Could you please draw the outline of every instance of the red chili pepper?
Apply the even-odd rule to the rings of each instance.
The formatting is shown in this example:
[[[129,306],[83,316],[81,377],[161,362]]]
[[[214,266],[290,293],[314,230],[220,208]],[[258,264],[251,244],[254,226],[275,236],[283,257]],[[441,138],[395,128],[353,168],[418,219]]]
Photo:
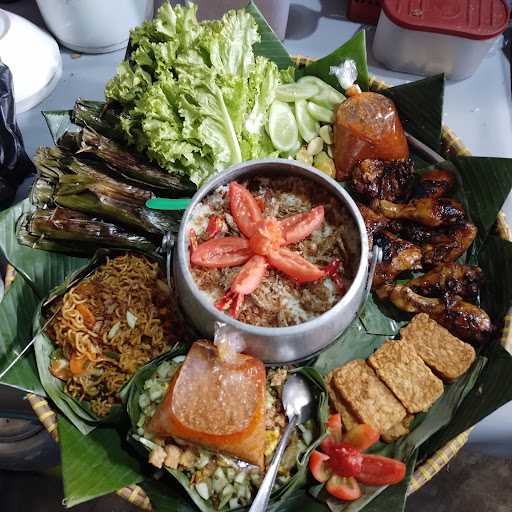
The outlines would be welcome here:
[[[207,240],[213,239],[218,234],[221,232],[223,226],[223,222],[222,218],[216,215],[213,215],[209,217],[207,228],[206,230],[207,236]]]
[[[325,276],[331,278],[339,289],[344,290],[345,285],[339,271],[341,265],[341,261],[339,258],[335,258],[331,263],[324,268]]]

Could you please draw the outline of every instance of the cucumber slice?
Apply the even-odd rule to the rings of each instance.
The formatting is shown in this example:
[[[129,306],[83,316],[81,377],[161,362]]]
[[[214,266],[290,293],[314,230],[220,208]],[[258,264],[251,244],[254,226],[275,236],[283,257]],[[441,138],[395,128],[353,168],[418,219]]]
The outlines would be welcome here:
[[[297,121],[298,129],[302,138],[308,143],[317,136],[320,128],[319,122],[312,117],[308,111],[307,106],[307,102],[304,100],[299,100],[295,102],[295,116]]]
[[[314,76],[303,76],[297,82],[297,84],[316,86],[319,91],[317,95],[309,97],[310,100],[320,105],[330,108],[344,101],[346,97],[336,89],[319,78]]]
[[[307,109],[310,114],[315,120],[326,123],[333,123],[335,117],[334,110],[325,107],[309,101],[307,103]]]
[[[279,85],[276,89],[276,99],[285,102],[294,102],[301,99],[306,99],[316,95],[320,92],[318,86],[312,83],[299,83],[297,82],[295,83]]]
[[[275,100],[270,107],[267,130],[273,145],[277,149],[282,152],[287,153],[291,151],[299,145],[298,128],[296,120],[290,105],[281,101]]]

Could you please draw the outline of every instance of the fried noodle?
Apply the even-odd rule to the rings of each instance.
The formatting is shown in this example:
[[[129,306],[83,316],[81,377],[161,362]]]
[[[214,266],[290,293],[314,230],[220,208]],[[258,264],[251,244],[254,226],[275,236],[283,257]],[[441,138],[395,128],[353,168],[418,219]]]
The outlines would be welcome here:
[[[65,293],[60,301],[52,308],[58,312],[48,328],[48,334],[60,349],[52,358],[50,369],[54,375],[64,381],[66,392],[77,399],[90,402],[91,409],[97,416],[105,416],[119,399],[118,394],[121,387],[138,368],[169,349],[174,344],[170,303],[170,292],[160,273],[158,265],[142,256],[128,254],[118,257],[110,258],[91,275]]]

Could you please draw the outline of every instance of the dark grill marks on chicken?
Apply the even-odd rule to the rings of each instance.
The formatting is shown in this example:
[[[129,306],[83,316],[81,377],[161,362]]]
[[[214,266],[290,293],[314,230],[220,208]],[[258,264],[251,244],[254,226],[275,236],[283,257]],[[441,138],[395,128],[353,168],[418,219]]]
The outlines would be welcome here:
[[[380,231],[388,224],[389,220],[384,216],[376,212],[370,208],[360,203],[356,203],[362,215],[365,225],[369,240],[369,246],[371,251],[373,244],[373,236],[375,233]]]
[[[374,288],[377,288],[383,284],[392,281],[403,272],[413,270],[421,269],[421,260],[422,254],[420,248],[408,241],[399,238],[386,230],[382,230],[374,234],[374,243],[382,248],[383,256],[382,262],[377,265],[373,282]]]
[[[429,268],[440,263],[453,262],[463,254],[469,247],[475,239],[477,232],[476,226],[470,222],[466,222],[436,229],[432,229],[422,225],[410,221],[398,220],[393,220],[387,225],[387,229],[397,235],[413,242],[421,247],[423,254],[423,267]]]
[[[482,270],[476,266],[453,263],[447,263],[438,265],[428,273],[411,280],[406,284],[416,293],[429,297],[440,297],[444,292],[448,292],[458,295],[467,300],[476,300],[479,294],[482,277]]]
[[[447,170],[439,169],[434,169],[422,173],[413,188],[412,196],[415,198],[427,198],[425,197],[438,198],[444,196],[451,191],[455,183],[455,177],[453,173]]]
[[[380,288],[377,293],[381,299],[388,299],[398,308],[409,313],[425,313],[449,330],[454,335],[464,340],[484,343],[489,340],[493,332],[493,326],[487,313],[477,306],[464,301],[459,295],[447,292],[443,293],[440,298],[433,298],[425,297],[414,292],[408,285],[387,284]]]
[[[352,173],[352,186],[355,191],[368,201],[375,199],[386,199],[390,201],[402,202],[409,200],[414,182],[414,174],[412,160],[404,160],[385,161],[370,159],[365,159],[356,164]]]
[[[477,229],[475,225],[468,222],[462,224],[451,226],[439,233],[434,232],[428,243],[422,244],[424,266],[428,268],[439,263],[446,262],[453,262],[467,251],[477,235]]]
[[[390,219],[401,219],[414,221],[429,227],[438,227],[463,222],[465,215],[464,209],[460,203],[450,198],[424,198],[420,199],[415,199],[405,204],[394,203],[390,201],[376,199],[372,201],[371,206],[374,210],[383,214]]]

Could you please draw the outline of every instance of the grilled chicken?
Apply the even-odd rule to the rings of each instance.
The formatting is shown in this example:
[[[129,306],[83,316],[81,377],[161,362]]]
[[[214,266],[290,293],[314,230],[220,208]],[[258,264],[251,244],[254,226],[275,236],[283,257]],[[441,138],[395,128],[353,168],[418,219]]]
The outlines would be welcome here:
[[[368,235],[370,250],[373,245],[373,235],[377,232],[381,230],[386,226],[389,221],[386,217],[381,214],[377,213],[370,208],[360,203],[356,203],[362,215]]]
[[[473,301],[478,297],[480,289],[480,285],[482,277],[482,270],[476,266],[453,263],[439,264],[429,272],[410,281],[406,285],[419,294],[430,297],[440,297],[444,292],[448,292],[458,295],[467,300]]]
[[[368,201],[375,199],[385,199],[390,201],[403,202],[409,200],[414,182],[414,174],[412,160],[400,160],[386,161],[371,159],[365,159],[355,165],[352,172],[352,186],[354,190]]]
[[[465,301],[458,295],[446,292],[439,298],[428,298],[414,292],[409,286],[388,284],[379,289],[377,293],[381,299],[388,299],[398,308],[409,313],[425,313],[442,325],[454,335],[464,340],[483,343],[488,341],[493,331],[491,320],[485,311],[478,307]]]
[[[373,282],[374,289],[380,287],[382,284],[393,281],[399,274],[406,271],[420,269],[422,253],[420,248],[408,241],[399,238],[388,231],[385,230],[374,233],[373,237],[373,242],[382,248],[383,256],[382,262],[377,265]]]
[[[421,245],[423,253],[423,265],[427,268],[442,262],[453,262],[463,254],[470,246],[474,240],[477,234],[477,229],[475,225],[468,222],[461,223],[463,224],[451,226],[439,233],[434,233],[429,242]]]
[[[421,174],[417,182],[414,186],[412,194],[413,198],[424,198],[428,197],[435,198],[439,198],[446,195],[453,187],[455,183],[455,177],[453,173],[447,170],[439,169],[434,169]]]
[[[371,206],[374,210],[383,214],[390,219],[401,219],[414,221],[429,227],[439,227],[462,222],[465,215],[464,209],[460,203],[450,198],[424,198],[420,199],[415,199],[405,204],[400,204],[385,200],[376,199],[372,201]]]
[[[463,254],[469,247],[475,239],[477,232],[476,226],[470,222],[466,222],[436,229],[432,229],[422,225],[413,222],[400,220],[393,220],[387,225],[387,229],[401,237],[411,241],[422,248],[423,256],[423,267],[428,268],[440,263],[453,262]]]

